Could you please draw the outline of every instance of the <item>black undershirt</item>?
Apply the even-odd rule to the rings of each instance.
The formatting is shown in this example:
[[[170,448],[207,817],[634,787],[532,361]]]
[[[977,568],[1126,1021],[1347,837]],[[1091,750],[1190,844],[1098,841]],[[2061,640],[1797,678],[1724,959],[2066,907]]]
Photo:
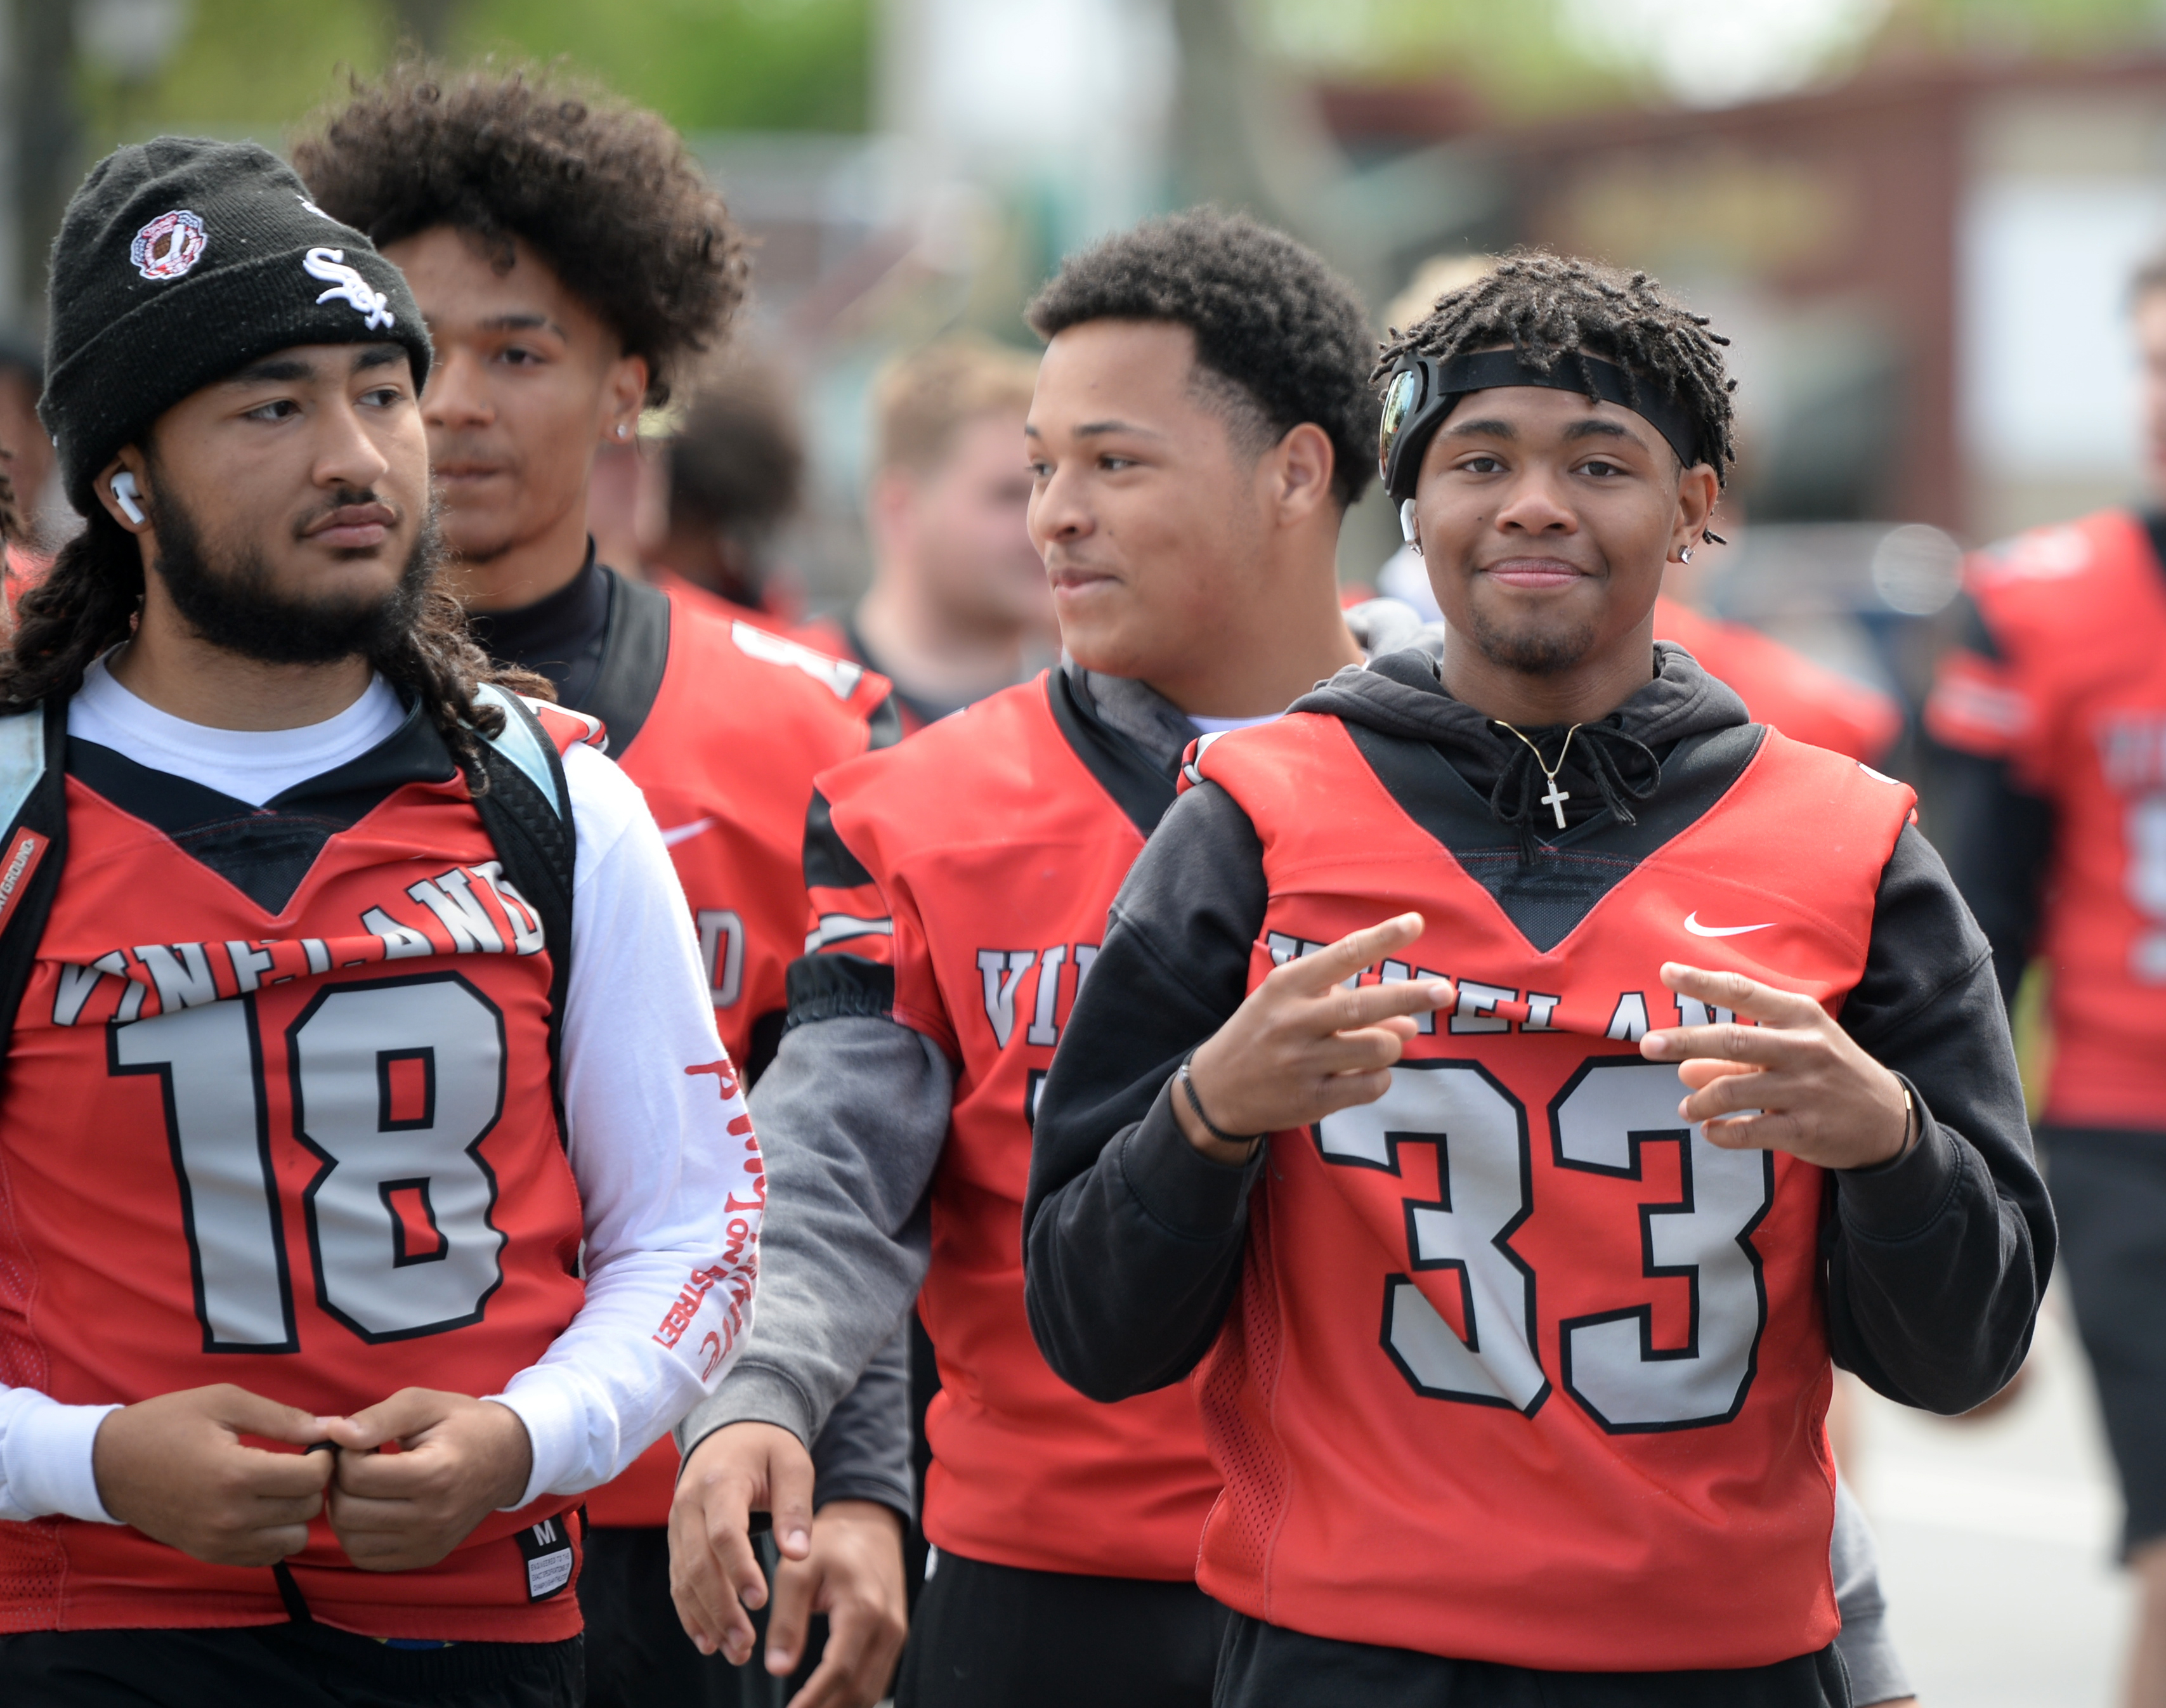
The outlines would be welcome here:
[[[468,628],[476,642],[493,658],[536,672],[551,681],[562,704],[576,707],[586,705],[599,676],[607,632],[611,592],[610,577],[598,562],[591,537],[580,570],[565,586],[527,605],[511,610],[469,612]]]

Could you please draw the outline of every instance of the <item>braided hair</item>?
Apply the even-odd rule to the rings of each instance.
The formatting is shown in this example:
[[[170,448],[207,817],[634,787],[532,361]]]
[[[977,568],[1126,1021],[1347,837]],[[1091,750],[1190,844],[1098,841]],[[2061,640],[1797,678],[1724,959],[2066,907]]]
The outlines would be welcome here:
[[[1403,357],[1444,359],[1509,345],[1529,366],[1551,373],[1560,362],[1593,356],[1623,368],[1630,385],[1660,384],[1696,423],[1701,456],[1725,484],[1735,460],[1733,380],[1728,377],[1720,351],[1730,341],[1708,330],[1709,321],[1667,299],[1653,278],[1540,250],[1523,249],[1510,252],[1482,277],[1440,298],[1428,314],[1407,330],[1389,331],[1371,379],[1381,388]]]
[[[21,711],[49,695],[76,693],[92,661],[132,634],[145,585],[139,542],[100,507],[92,508],[84,528],[61,548],[44,579],[21,596],[13,634],[0,645],[0,711]],[[416,699],[478,794],[488,790],[477,732],[494,738],[503,733],[502,709],[476,700],[476,685],[487,681],[532,698],[555,698],[547,678],[494,666],[469,637],[460,603],[433,575],[416,595],[410,621],[383,636],[366,655],[373,669]]]

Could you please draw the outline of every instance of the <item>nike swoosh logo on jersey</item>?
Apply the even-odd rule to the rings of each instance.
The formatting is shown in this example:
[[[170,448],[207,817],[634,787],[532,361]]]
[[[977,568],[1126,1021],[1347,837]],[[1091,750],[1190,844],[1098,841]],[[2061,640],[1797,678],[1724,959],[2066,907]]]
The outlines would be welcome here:
[[[712,828],[717,821],[713,817],[705,817],[684,825],[661,830],[662,840],[666,847],[674,847]]]
[[[1705,938],[1723,938],[1742,934],[1769,928],[1774,922],[1728,927],[1717,927],[1700,924],[1695,910],[1683,920],[1684,928],[1691,933]]]

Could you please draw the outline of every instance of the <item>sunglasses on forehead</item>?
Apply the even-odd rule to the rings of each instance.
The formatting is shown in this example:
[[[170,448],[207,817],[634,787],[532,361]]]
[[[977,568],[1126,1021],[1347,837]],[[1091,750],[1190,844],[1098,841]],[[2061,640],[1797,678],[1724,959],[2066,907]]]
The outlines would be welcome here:
[[[1388,497],[1402,505],[1413,498],[1427,444],[1461,398],[1474,391],[1530,385],[1591,395],[1638,414],[1660,432],[1687,468],[1704,460],[1698,424],[1679,403],[1609,361],[1577,351],[1564,353],[1546,373],[1526,362],[1516,350],[1498,350],[1440,359],[1426,357],[1404,357],[1385,389],[1379,435],[1379,468]]]

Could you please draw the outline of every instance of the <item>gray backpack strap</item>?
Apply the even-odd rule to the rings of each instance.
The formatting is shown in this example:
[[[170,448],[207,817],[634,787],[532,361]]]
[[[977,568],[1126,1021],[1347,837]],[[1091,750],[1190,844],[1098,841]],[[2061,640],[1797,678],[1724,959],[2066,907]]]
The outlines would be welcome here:
[[[562,1026],[570,972],[576,834],[562,757],[535,716],[521,698],[485,683],[478,687],[476,699],[504,711],[504,729],[494,738],[482,734],[482,766],[489,786],[475,796],[475,805],[502,861],[505,877],[539,915],[552,966],[549,1028],[552,1088],[555,1092],[561,1133],[564,1131],[561,1081]]]
[[[552,806],[560,818],[568,824],[572,814],[560,754],[525,700],[493,684],[478,684],[474,697],[481,703],[498,707],[505,715],[504,728],[497,737],[481,736],[486,745],[523,774]]]
[[[0,842],[0,1018],[10,1029],[36,962],[37,952],[65,863],[66,835],[65,757],[66,697],[56,695],[38,706],[0,717],[0,821],[8,825],[5,840]]]

